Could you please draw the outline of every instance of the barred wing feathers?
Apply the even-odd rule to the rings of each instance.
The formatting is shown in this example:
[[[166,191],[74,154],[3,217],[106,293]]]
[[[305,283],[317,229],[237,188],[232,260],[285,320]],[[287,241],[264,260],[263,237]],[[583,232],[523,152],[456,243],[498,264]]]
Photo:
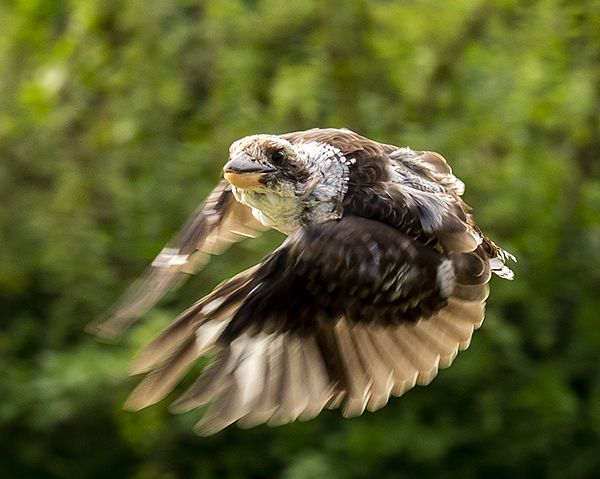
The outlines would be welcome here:
[[[174,288],[186,275],[196,273],[208,260],[208,255],[220,254],[232,243],[266,229],[252,214],[251,208],[236,201],[231,190],[231,185],[223,179],[201,206],[192,214],[190,218],[177,234],[162,250],[143,274],[125,293],[115,305],[87,328],[90,332],[107,339],[115,339],[143,314],[147,311],[170,290]]]
[[[428,384],[440,368],[448,366],[459,350],[468,346],[472,333],[482,322],[490,270],[488,263],[476,252],[445,255],[422,246],[394,228],[372,220],[350,216],[337,221],[307,227],[290,236],[281,247],[257,266],[224,283],[186,312],[140,354],[134,365],[135,372],[151,371],[127,402],[128,408],[139,409],[162,399],[197,358],[209,352],[217,356],[192,387],[174,403],[173,409],[179,413],[211,402],[210,409],[197,426],[200,433],[211,434],[238,420],[243,427],[266,422],[272,425],[312,418],[324,408],[340,408],[345,416],[357,416],[366,409],[375,410],[385,405],[391,395],[397,396],[417,384]]]

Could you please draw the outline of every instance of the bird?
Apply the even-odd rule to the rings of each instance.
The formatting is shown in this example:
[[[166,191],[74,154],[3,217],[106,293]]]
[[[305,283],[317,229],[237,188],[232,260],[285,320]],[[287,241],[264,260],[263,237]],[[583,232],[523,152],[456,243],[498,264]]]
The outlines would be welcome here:
[[[441,369],[449,366],[459,351],[468,348],[474,330],[482,325],[491,274],[513,280],[513,272],[505,263],[516,258],[492,242],[476,225],[462,196],[465,188],[440,154],[380,143],[347,129],[318,128],[279,135],[258,133],[233,142],[220,183],[120,300],[89,328],[100,337],[115,339],[171,289],[233,243],[272,227],[288,236],[279,247],[254,266],[225,281],[178,316],[131,360],[131,374],[147,374],[126,401],[124,408],[135,411],[163,400],[202,356],[211,357],[193,384],[169,406],[177,414],[209,405],[194,430],[201,435],[211,435],[236,422],[243,429],[265,423],[272,426],[313,419],[324,409],[339,409],[345,418],[382,408],[392,396],[399,396],[416,385],[427,385]]]

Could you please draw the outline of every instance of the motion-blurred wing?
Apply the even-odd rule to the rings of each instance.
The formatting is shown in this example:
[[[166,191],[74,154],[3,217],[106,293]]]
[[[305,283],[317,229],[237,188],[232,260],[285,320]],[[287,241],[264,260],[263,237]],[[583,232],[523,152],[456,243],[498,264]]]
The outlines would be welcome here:
[[[272,425],[313,418],[324,408],[340,408],[345,416],[359,415],[366,409],[375,410],[385,405],[391,395],[399,395],[416,384],[427,384],[435,375],[439,367],[448,367],[459,349],[468,347],[472,333],[482,322],[490,275],[490,265],[479,251],[447,256],[427,248],[388,225],[359,217],[347,217],[339,220],[303,228],[289,237],[282,246],[260,264],[224,283],[178,318],[137,357],[132,368],[134,373],[150,372],[126,402],[129,409],[141,409],[163,398],[198,357],[207,353],[216,353],[216,357],[192,387],[174,403],[173,409],[179,413],[211,402],[211,408],[198,425],[199,433],[211,434],[238,420],[243,427],[266,422]]]
[[[261,223],[255,219],[250,208],[236,201],[231,190],[231,185],[223,179],[218,186],[195,212],[172,240],[167,244],[140,278],[133,284],[113,307],[88,327],[90,331],[99,336],[109,339],[115,338],[120,334],[149,309],[167,292],[175,286],[184,274],[193,274],[207,262],[209,254],[219,254],[231,244],[245,237],[252,236],[258,231],[266,229]]]

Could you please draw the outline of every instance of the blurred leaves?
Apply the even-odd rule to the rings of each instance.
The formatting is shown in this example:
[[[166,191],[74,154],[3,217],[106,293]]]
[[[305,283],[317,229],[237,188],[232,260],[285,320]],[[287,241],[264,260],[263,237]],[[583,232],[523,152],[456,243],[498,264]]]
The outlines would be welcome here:
[[[508,477],[593,478],[600,467],[600,327],[600,2],[596,0],[453,0],[449,1],[329,0],[124,0],[23,0],[0,3],[0,394],[0,477],[52,477],[211,478],[280,477],[287,478]],[[467,186],[466,198],[481,229],[518,257],[515,282],[493,280],[486,321],[469,348],[427,388],[416,388],[378,412],[348,421],[332,410],[308,423],[243,430],[233,427],[206,439],[192,435],[200,411],[177,417],[167,413],[168,400],[135,414],[120,409],[136,380],[126,378],[126,364],[133,354],[176,314],[223,279],[255,263],[282,240],[273,232],[235,246],[161,303],[118,345],[99,344],[82,332],[136,277],[217,182],[231,141],[260,131],[278,133],[317,126],[347,127],[380,141],[441,152]],[[190,375],[169,400],[194,379]]]

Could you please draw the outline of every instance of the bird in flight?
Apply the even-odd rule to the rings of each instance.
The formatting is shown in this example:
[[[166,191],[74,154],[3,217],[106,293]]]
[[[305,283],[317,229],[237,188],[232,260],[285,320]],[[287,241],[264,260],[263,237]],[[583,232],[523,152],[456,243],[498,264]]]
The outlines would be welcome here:
[[[513,274],[504,261],[515,258],[488,239],[476,225],[460,197],[465,188],[440,154],[378,143],[346,129],[315,129],[281,135],[252,135],[232,143],[223,179],[141,277],[92,329],[98,335],[114,339],[186,275],[196,272],[211,254],[219,254],[231,243],[270,227],[288,235],[282,245],[253,267],[224,282],[183,313],[133,359],[132,373],[148,373],[124,405],[134,411],[162,400],[200,356],[211,355],[213,359],[193,385],[170,406],[175,413],[211,404],[197,426],[198,434],[212,434],[235,422],[244,428],[260,424],[277,425],[314,418],[323,408],[339,408],[347,418],[384,407],[390,396],[399,396],[414,386],[430,383],[440,367],[448,367],[460,349],[468,347],[473,331],[482,324],[491,273],[512,280]]]

